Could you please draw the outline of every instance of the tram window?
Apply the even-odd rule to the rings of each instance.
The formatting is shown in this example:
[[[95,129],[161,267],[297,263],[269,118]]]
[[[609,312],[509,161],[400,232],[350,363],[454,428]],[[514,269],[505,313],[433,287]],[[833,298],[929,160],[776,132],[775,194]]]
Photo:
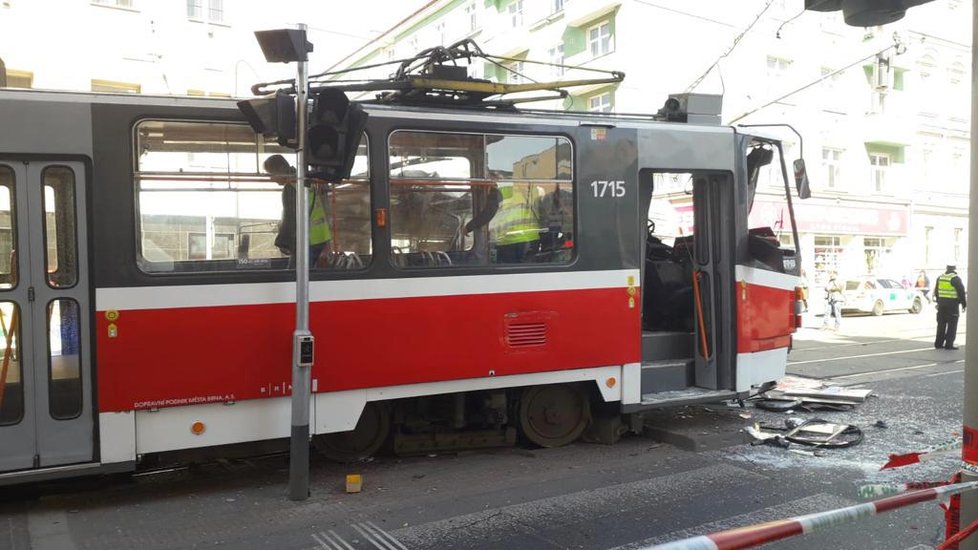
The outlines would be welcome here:
[[[49,410],[51,417],[57,420],[77,418],[82,413],[83,395],[81,369],[81,338],[80,331],[81,315],[78,302],[72,299],[58,299],[50,302],[47,309],[48,329],[48,356]]]
[[[23,416],[24,406],[24,388],[21,363],[21,357],[19,352],[20,340],[20,318],[18,305],[14,302],[0,302],[0,349],[0,410],[0,426],[11,425],[19,423]]]
[[[46,268],[48,285],[55,288],[64,288],[74,286],[77,281],[77,253],[75,203],[75,181],[74,174],[68,167],[52,166],[45,169],[42,174],[45,221],[45,230]]]
[[[14,288],[17,284],[17,259],[15,251],[16,235],[16,212],[14,206],[14,172],[8,167],[0,165],[0,290]]]
[[[395,131],[389,138],[392,250],[394,263],[402,268],[472,265],[567,262],[573,255],[574,208],[571,147],[568,139],[562,137],[403,131]]]
[[[292,203],[294,195],[264,172],[264,161],[274,155],[281,155],[291,166],[295,165],[295,151],[264,140],[244,124],[198,121],[149,120],[138,123],[135,134],[137,155],[135,159],[140,251],[139,267],[149,273],[279,269],[288,269],[291,247],[282,245],[295,239],[287,237],[290,218],[283,216],[283,200]],[[353,269],[368,265],[371,252],[371,216],[366,139],[362,139],[351,177],[340,185],[318,185],[320,204],[325,206],[330,246],[319,263],[313,258],[314,267]]]

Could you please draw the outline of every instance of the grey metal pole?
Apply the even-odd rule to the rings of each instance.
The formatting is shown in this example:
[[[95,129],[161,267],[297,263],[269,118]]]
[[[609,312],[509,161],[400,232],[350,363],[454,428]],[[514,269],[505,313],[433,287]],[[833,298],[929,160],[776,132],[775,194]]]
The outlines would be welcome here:
[[[306,500],[309,496],[309,425],[311,392],[310,371],[312,360],[312,335],[309,329],[309,216],[304,147],[307,122],[308,88],[307,61],[298,61],[296,87],[298,149],[296,173],[296,244],[294,253],[296,276],[296,326],[293,335],[291,439],[290,443],[289,500]],[[306,24],[298,24],[299,30],[306,31]]]
[[[962,452],[963,472],[962,481],[971,481],[978,480],[978,463],[975,459],[977,443],[975,436],[978,425],[978,370],[970,366],[978,363],[978,309],[973,306],[966,311],[967,330],[964,383],[964,415],[963,424],[964,444]],[[973,1],[972,27],[971,120],[970,148],[971,152],[970,170],[969,227],[967,290],[978,289],[978,219],[970,217],[971,212],[978,216],[978,138],[978,87],[976,87],[976,75],[978,75],[978,57],[974,48],[978,43],[978,0]],[[964,527],[978,519],[978,492],[972,491],[963,494],[961,499],[960,528]],[[978,536],[970,536],[958,546],[963,550],[978,550]]]

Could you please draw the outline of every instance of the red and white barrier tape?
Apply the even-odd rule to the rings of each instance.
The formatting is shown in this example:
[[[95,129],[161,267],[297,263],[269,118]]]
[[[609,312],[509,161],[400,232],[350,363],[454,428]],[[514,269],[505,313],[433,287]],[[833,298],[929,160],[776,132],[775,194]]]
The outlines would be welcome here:
[[[887,463],[879,469],[882,470],[901,467],[926,461],[941,457],[955,452],[961,448],[962,444],[962,439],[958,438],[934,446],[919,452],[915,452],[902,454],[891,454]]]
[[[800,516],[788,519],[734,529],[649,547],[649,550],[731,550],[752,547],[761,544],[809,533],[818,529],[829,527],[861,518],[875,515],[895,509],[960,493],[978,488],[978,481],[974,481],[914,491],[870,502],[839,509]]]
[[[945,486],[955,482],[947,480],[942,481],[930,482],[911,482],[900,484],[871,484],[863,485],[858,488],[858,496],[862,499],[881,498],[896,495],[910,491]]]

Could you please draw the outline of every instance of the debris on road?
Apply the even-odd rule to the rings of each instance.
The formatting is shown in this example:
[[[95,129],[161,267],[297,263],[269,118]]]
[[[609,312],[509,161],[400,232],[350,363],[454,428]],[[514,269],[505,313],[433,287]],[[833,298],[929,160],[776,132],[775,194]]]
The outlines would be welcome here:
[[[790,445],[794,444],[820,448],[844,448],[858,445],[863,439],[863,432],[856,425],[834,423],[819,419],[811,419],[803,421],[793,418],[787,420],[784,427],[773,426],[756,423],[752,426],[748,426],[745,430],[755,441],[751,444],[763,444],[776,446],[791,450]],[[817,453],[799,453],[814,456],[822,456]]]
[[[855,406],[864,402],[872,393],[872,389],[856,389],[839,386],[826,386],[822,381],[794,376],[786,376],[780,380],[775,387],[754,397],[756,407],[764,410],[787,413],[799,409],[811,411],[815,410],[846,411],[853,410]]]
[[[854,403],[863,403],[873,390],[865,389],[853,389],[840,386],[829,386],[819,389],[796,389],[784,391],[784,395],[808,400],[812,402],[849,404]]]
[[[358,474],[348,474],[346,477],[346,493],[360,493],[362,490],[362,475]]]
[[[855,405],[846,403],[831,403],[813,402],[806,399],[779,398],[773,397],[758,400],[754,402],[755,407],[769,411],[791,413],[798,409],[807,411],[824,410],[844,412],[853,410]]]

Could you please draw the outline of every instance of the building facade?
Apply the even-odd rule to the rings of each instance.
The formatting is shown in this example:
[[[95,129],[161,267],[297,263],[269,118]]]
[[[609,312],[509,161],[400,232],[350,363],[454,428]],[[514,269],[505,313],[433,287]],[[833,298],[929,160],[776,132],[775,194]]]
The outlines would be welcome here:
[[[846,27],[839,13],[804,12],[802,0],[701,1],[655,0],[434,0],[363,48],[349,54],[335,69],[399,61],[427,48],[471,38],[486,52],[506,59],[471,64],[469,76],[509,82],[566,80],[594,75],[577,67],[623,70],[628,75],[622,84],[573,89],[571,99],[535,105],[540,107],[625,113],[657,111],[669,93],[691,91],[723,95],[723,122],[737,124],[790,124],[803,136],[801,143],[789,130],[769,129],[786,141],[788,158],[804,157],[812,185],[813,197],[796,205],[800,249],[809,281],[816,287],[834,270],[846,278],[869,274],[913,282],[922,270],[933,280],[948,262],[967,266],[967,231],[970,94],[970,3],[959,0],[939,0],[910,10],[905,20],[881,28]],[[780,229],[784,243],[791,241],[787,218],[772,189],[761,186],[755,204],[752,221]],[[395,71],[396,64],[365,71],[359,76],[382,78]],[[675,194],[674,213],[681,221],[685,210],[681,191]],[[780,185],[780,176],[765,178]]]
[[[257,28],[284,27],[285,14],[251,9],[242,2],[219,0],[152,1],[146,0],[0,0],[0,57],[6,65],[7,85],[11,87],[152,94],[230,96],[248,96],[250,86],[263,78],[278,74],[289,75],[286,65],[269,66],[265,61],[251,31]]]

